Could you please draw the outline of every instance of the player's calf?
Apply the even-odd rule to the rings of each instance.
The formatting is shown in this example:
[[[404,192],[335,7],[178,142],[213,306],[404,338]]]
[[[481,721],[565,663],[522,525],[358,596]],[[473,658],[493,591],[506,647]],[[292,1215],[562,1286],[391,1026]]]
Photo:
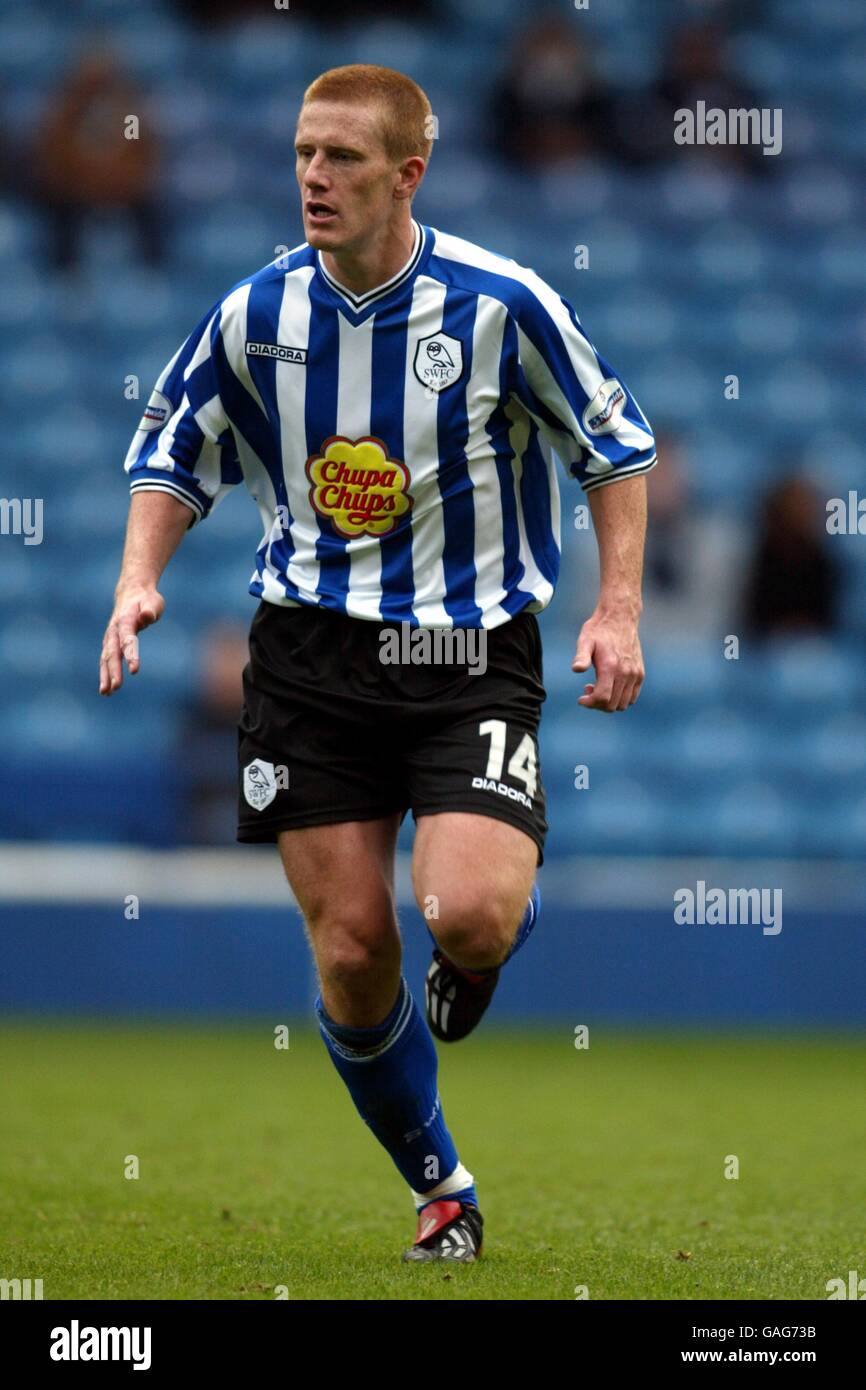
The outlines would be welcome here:
[[[536,925],[540,910],[540,893],[535,885],[516,929],[512,932],[510,942],[499,964],[492,967],[472,970],[458,964],[442,949],[435,948],[425,983],[426,1010],[428,1025],[438,1039],[449,1042],[461,1040],[476,1027],[489,1005],[498,982],[502,967],[523,945]]]

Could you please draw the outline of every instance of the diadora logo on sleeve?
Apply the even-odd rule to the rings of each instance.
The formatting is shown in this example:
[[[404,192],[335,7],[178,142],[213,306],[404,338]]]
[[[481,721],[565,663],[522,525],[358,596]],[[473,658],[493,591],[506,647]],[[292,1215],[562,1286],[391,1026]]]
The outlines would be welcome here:
[[[414,500],[409,493],[410,475],[405,463],[389,457],[386,444],[375,437],[364,437],[355,441],[341,436],[333,436],[323,443],[320,453],[310,456],[306,463],[306,472],[311,484],[310,503],[320,515],[328,518],[340,536],[353,538],[365,533],[376,537],[386,535],[411,508]]]
[[[303,364],[307,362],[307,349],[275,343],[266,343],[246,341],[245,346],[246,355],[273,358],[282,361]]]
[[[614,432],[619,425],[625,405],[626,398],[624,389],[616,378],[609,378],[603,382],[584,410],[582,418],[584,427],[589,434],[598,435]]]
[[[414,360],[414,371],[417,378],[425,387],[437,393],[456,383],[461,377],[463,370],[462,344],[459,340],[441,331],[418,340]]]
[[[154,390],[145,409],[142,419],[139,425],[139,430],[147,432],[161,429],[173,412],[172,404],[162,392]]]

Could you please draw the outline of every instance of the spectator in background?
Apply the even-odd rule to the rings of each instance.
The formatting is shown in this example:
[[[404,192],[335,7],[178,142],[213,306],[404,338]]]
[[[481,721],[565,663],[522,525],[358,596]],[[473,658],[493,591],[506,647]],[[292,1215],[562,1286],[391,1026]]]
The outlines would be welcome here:
[[[717,630],[731,631],[731,574],[744,574],[748,559],[748,543],[743,540],[742,527],[721,509],[696,505],[691,480],[699,473],[696,458],[701,443],[670,426],[662,426],[655,429],[659,466],[647,476],[649,523],[646,541],[644,580],[645,604],[642,623],[648,645],[656,641],[678,644],[686,634],[706,633]]]
[[[616,119],[612,102],[588,55],[587,49],[571,23],[556,13],[533,22],[515,38],[507,70],[495,94],[491,111],[495,146],[506,159],[531,170],[565,164],[616,152]]]
[[[645,575],[648,595],[679,598],[689,583],[690,557],[689,499],[683,463],[683,447],[678,437],[670,431],[657,429],[655,434],[659,466],[649,474],[647,479],[649,523],[647,532],[645,558]]]
[[[176,0],[178,10],[191,20],[204,26],[233,23],[249,19],[261,19],[265,13],[265,9],[260,0]],[[274,5],[269,11],[269,16],[277,12]],[[290,1],[292,11],[296,5]]]
[[[6,116],[7,95],[0,87],[0,192],[4,195],[15,194],[19,192],[24,181],[22,172],[20,159],[15,158],[14,142],[10,138]]]
[[[159,264],[163,256],[162,217],[155,195],[159,166],[159,149],[150,124],[143,117],[143,99],[108,51],[91,53],[75,67],[53,99],[35,140],[33,192],[46,215],[52,260],[63,269],[78,263],[82,224],[93,211],[122,212],[130,218],[136,230],[140,257],[149,265]],[[130,115],[138,118],[137,138],[130,138]]]
[[[194,21],[204,26],[265,19],[275,14],[289,14],[311,20],[323,26],[365,20],[420,21],[441,22],[444,5],[431,6],[426,0],[401,0],[397,6],[393,0],[289,0],[279,11],[272,0],[176,0],[179,9]]]
[[[750,629],[762,636],[808,634],[832,630],[836,626],[840,571],[826,550],[825,511],[815,489],[809,480],[801,476],[787,478],[774,487],[765,497],[756,545],[748,573],[745,597],[745,618]]]
[[[752,109],[762,105],[757,95],[728,71],[725,53],[726,29],[716,21],[701,21],[683,25],[673,33],[659,79],[638,100],[630,103],[628,114],[623,119],[623,147],[626,157],[636,163],[687,156],[751,173],[764,172],[773,161],[764,157],[760,145],[731,144],[680,146],[674,142],[675,114],[680,109],[697,110],[697,101],[703,101],[708,109]]]
[[[178,756],[185,775],[185,806],[181,821],[189,844],[224,844],[235,837],[237,813],[237,778],[234,770],[238,723],[243,699],[242,674],[249,658],[247,629],[239,625],[220,623],[211,627],[204,633],[196,701],[188,710],[182,723]]]

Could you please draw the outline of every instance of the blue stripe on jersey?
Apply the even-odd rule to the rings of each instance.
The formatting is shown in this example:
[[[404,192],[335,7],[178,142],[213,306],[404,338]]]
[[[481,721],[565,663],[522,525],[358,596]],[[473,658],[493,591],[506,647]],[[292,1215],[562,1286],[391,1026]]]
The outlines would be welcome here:
[[[636,401],[611,365],[598,353],[579,321],[572,305],[563,298],[561,301],[575,329],[587,343],[595,355],[596,359],[605,378],[616,378],[623,386],[626,396],[626,400],[623,412],[623,418],[627,419],[640,428],[649,432],[649,426]],[[621,456],[622,452],[628,453],[627,449],[617,454],[611,453],[610,458],[615,459]],[[653,454],[655,449],[650,449],[648,453]]]
[[[161,388],[162,392],[178,409],[185,393],[184,373],[200,342],[209,321],[213,316],[213,323],[211,329],[211,342],[216,331],[218,333],[221,313],[219,307],[215,312],[212,308],[185,342]],[[137,454],[136,463],[136,473],[147,466],[148,460],[158,450],[161,432],[157,430],[150,433]],[[200,442],[193,455],[187,456],[190,462],[197,457],[201,446]],[[214,394],[217,388],[213,382],[208,398]],[[203,365],[210,366],[209,360]]]
[[[221,450],[221,483],[229,485],[237,485],[243,481],[243,471],[237,454],[235,441],[230,426],[223,431],[217,440]]]
[[[208,356],[185,380],[184,375],[190,361],[198,349],[211,317],[210,344],[219,339],[221,310],[206,316],[186,341],[161,389],[166,398],[178,409],[186,395],[187,405],[174,427],[172,443],[169,452],[174,464],[173,471],[150,467],[149,461],[158,450],[161,435],[159,431],[148,434],[137,454],[131,474],[131,488],[136,489],[159,485],[164,481],[167,489],[191,500],[202,517],[208,515],[213,500],[201,487],[195,469],[207,439],[193,414],[219,394],[212,358]],[[235,483],[242,477],[233,437],[225,429],[217,440],[221,447],[221,483]]]
[[[375,316],[373,329],[370,434],[386,442],[390,455],[404,463],[404,435],[403,424],[408,323],[403,303],[396,307],[382,309]],[[417,625],[417,619],[413,613],[414,579],[412,555],[412,519],[411,512],[397,523],[395,530],[381,539],[382,598],[379,609],[383,621],[394,622],[408,621]],[[412,461],[408,461],[410,480],[409,490],[411,494]]]
[[[566,422],[559,417],[533,390],[527,380],[521,363],[517,362],[514,368],[514,391],[519,400],[540,420],[554,430],[571,436],[571,432]],[[573,448],[579,459],[583,455],[584,447],[573,440]]]
[[[523,317],[519,326],[543,357],[579,419],[590,400],[581,384],[556,324],[543,307],[535,301],[537,310]],[[594,446],[615,464],[633,456],[633,449],[619,442],[612,434],[593,438]],[[567,302],[561,300],[574,326],[595,356],[600,371],[605,378],[615,375],[612,368],[598,355]],[[625,384],[620,381],[627,398],[623,414],[642,428],[646,427]]]
[[[247,368],[266,412],[270,448],[267,456],[262,459],[271,479],[279,505],[289,507],[282,467],[281,424],[277,404],[276,387],[277,359],[261,356],[247,356]],[[277,343],[279,335],[278,330],[280,311],[286,282],[281,275],[278,279],[253,281],[250,288],[247,306],[247,340],[254,342]]]
[[[527,541],[537,567],[541,574],[555,586],[560,566],[560,551],[555,539],[551,522],[551,500],[547,464],[541,448],[538,428],[534,421],[530,425],[529,439],[523,454],[523,467],[520,489]]]
[[[228,360],[219,326],[215,323],[212,338],[212,357],[220,394],[226,416],[262,462],[275,484],[274,471],[279,458],[266,416],[234,371]]]
[[[478,627],[483,612],[475,601],[475,514],[473,488],[464,448],[458,458],[448,458],[448,480],[443,488],[442,451],[439,447],[439,480],[444,538],[442,559],[446,588],[443,604],[455,627]],[[472,370],[473,336],[477,304],[476,297],[448,287],[443,308],[442,332],[462,341],[464,362],[462,380],[438,397],[437,427],[441,437],[446,431],[452,439],[461,436],[465,442],[468,432],[467,389]]]
[[[309,285],[311,309],[305,389],[305,427],[307,458],[317,455],[327,439],[335,433],[338,414],[339,365],[339,310],[318,277],[313,276]],[[319,563],[317,589],[324,607],[344,611],[349,586],[350,566],[346,539],[339,536],[324,517],[316,514],[319,532],[316,544],[316,557]]]
[[[282,535],[269,544],[266,535],[257,551],[256,564],[258,575],[264,574],[268,557],[286,592],[294,596],[285,576],[295,548],[289,528],[292,520],[285,480],[282,451],[282,434],[276,387],[278,364],[277,359],[260,356],[247,356],[247,363],[251,378],[265,408],[268,424],[268,436],[271,446],[268,456],[262,459],[273,485],[278,506],[285,508]],[[279,320],[287,280],[281,276],[256,278],[252,281],[248,298],[246,339],[253,342],[277,343],[279,339]],[[254,580],[257,594],[261,594],[261,584]]]
[[[517,334],[512,320],[508,317],[505,322],[499,368],[499,401],[485,425],[494,454],[499,484],[502,523],[503,563],[503,586],[506,591],[500,605],[513,616],[536,598],[531,590],[522,590],[520,585],[525,576],[525,567],[520,558],[520,540],[513,468],[515,453],[510,441],[511,422],[506,414],[505,405],[508,399],[510,363],[517,356]]]

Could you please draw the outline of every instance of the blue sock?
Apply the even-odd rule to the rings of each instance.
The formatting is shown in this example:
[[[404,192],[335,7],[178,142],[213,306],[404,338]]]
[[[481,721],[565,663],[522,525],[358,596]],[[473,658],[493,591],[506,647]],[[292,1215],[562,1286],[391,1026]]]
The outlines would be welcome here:
[[[540,916],[541,899],[539,887],[534,883],[524,915],[519,925],[510,949],[502,964],[506,964],[522,947],[531,934]],[[465,972],[470,976],[474,975],[481,976],[491,973],[502,966],[479,969]],[[439,946],[428,925],[427,930],[435,946]]]
[[[534,883],[526,910],[516,933],[513,943],[503,964],[507,963],[523,946],[531,934],[538,920],[540,913],[541,902],[540,889]]]
[[[382,1023],[369,1028],[351,1028],[334,1022],[325,1010],[320,996],[314,1001],[321,1034],[333,1062],[348,1089],[359,1114],[384,1147],[411,1188],[417,1208],[432,1200],[457,1198],[478,1205],[472,1176],[460,1163],[452,1137],[446,1126],[437,1087],[438,1058],[431,1034],[402,978],[396,1004]]]

